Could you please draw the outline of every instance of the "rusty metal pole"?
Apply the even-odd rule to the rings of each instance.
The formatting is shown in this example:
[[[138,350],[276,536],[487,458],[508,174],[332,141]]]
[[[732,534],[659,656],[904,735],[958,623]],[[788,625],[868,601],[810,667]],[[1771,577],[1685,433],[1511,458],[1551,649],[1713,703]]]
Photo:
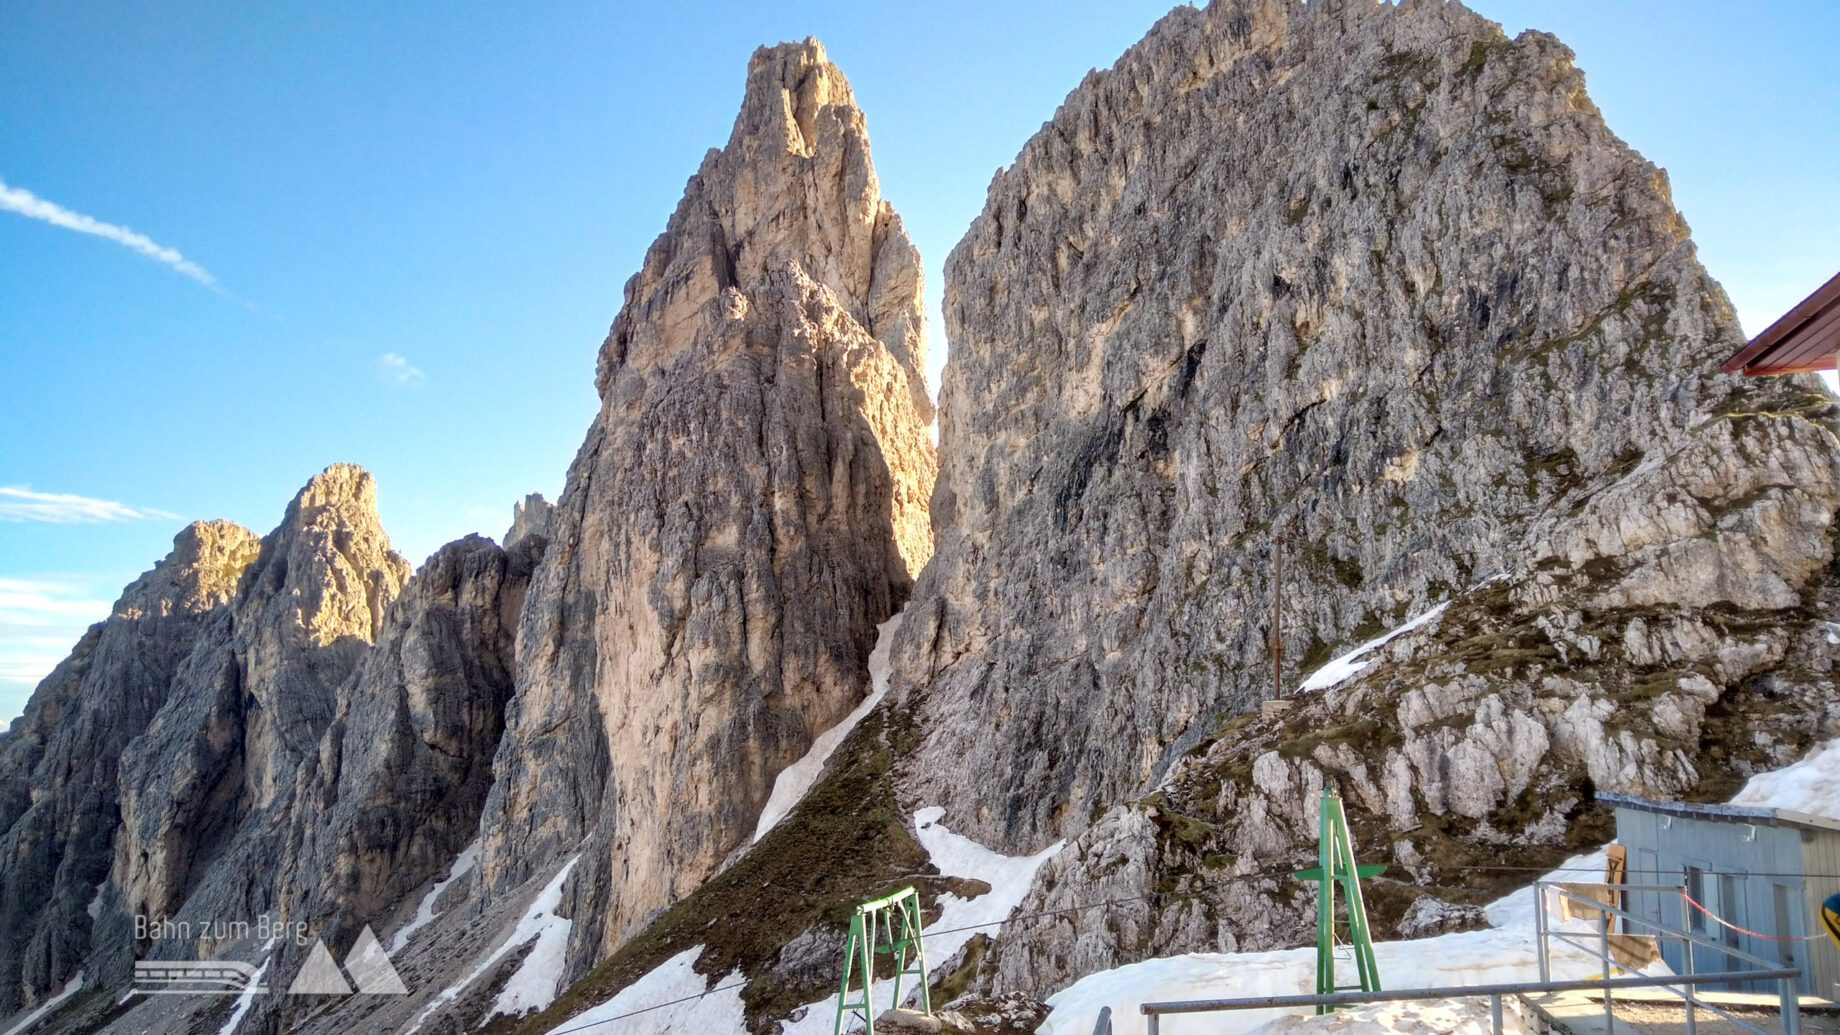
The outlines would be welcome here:
[[[1282,640],[1280,628],[1281,612],[1282,581],[1283,575],[1282,558],[1283,532],[1280,528],[1274,535],[1274,585],[1271,642],[1274,685],[1274,700],[1283,699],[1281,670],[1282,658]]]

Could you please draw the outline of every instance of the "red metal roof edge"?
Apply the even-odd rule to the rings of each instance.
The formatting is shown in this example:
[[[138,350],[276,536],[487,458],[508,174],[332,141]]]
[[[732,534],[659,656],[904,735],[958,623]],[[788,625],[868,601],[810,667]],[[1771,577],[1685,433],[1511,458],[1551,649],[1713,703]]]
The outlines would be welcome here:
[[[1748,344],[1721,365],[1721,370],[1728,373],[1740,372],[1828,308],[1840,302],[1840,272],[1758,335]]]

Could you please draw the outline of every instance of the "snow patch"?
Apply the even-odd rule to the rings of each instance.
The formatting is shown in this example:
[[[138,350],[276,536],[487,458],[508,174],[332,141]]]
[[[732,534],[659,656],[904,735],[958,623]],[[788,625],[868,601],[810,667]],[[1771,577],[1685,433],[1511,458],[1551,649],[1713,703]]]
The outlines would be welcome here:
[[[996,925],[1006,920],[1026,896],[1038,869],[1065,846],[1064,838],[1033,856],[1009,857],[993,851],[971,839],[950,831],[940,821],[944,814],[943,807],[931,806],[915,811],[913,818],[917,839],[942,875],[978,880],[989,884],[992,891],[968,900],[948,892],[937,899],[943,915],[927,929],[941,931],[939,935],[923,935],[923,949],[932,969],[938,969],[979,931],[962,928],[988,926],[994,935]]]
[[[819,777],[830,756],[848,735],[884,697],[889,684],[891,647],[903,619],[902,611],[878,626],[878,638],[869,660],[870,692],[848,716],[816,738],[804,757],[778,774],[770,797],[759,818],[752,841],[757,842],[795,808]]]
[[[1294,1016],[1281,1018],[1256,1028],[1253,1035],[1288,1035],[1293,1032],[1314,1035],[1381,1035],[1386,1032],[1407,1035],[1489,1035],[1492,1029],[1488,1002],[1474,999],[1393,1002],[1343,1008],[1324,1016]],[[1510,996],[1503,999],[1503,1035],[1522,1035],[1527,1031],[1518,998]]]
[[[251,1007],[272,959],[272,952],[277,942],[276,938],[269,938],[262,947],[263,961],[250,977],[243,991],[239,993],[232,1011],[219,1031],[217,1035],[233,1035]]]
[[[431,922],[439,915],[433,909],[440,896],[452,882],[469,872],[475,867],[481,841],[477,839],[461,851],[454,861],[447,876],[431,885],[419,904],[415,916],[393,935],[389,951],[393,954],[402,949],[414,934]]]
[[[561,925],[560,940],[566,945],[568,929],[572,922],[553,915],[561,901],[563,885],[579,858],[570,859],[537,895],[508,937],[488,954],[464,977],[435,996],[409,1026],[404,1035],[415,1032],[435,1010],[454,999],[499,960],[516,948],[535,939],[556,938],[555,930]],[[525,980],[517,998],[546,996],[538,1008],[546,1007],[553,1000],[561,969],[552,969],[547,976],[548,990],[544,993],[542,980],[534,974]],[[494,1005],[493,1014],[530,968],[531,958],[545,949],[544,944],[539,944],[507,985]]]
[[[102,907],[104,892],[107,884],[99,884],[92,899],[86,907],[87,914],[93,921],[99,918]]]
[[[1325,664],[1304,680],[1297,692],[1307,692],[1329,688],[1345,680],[1368,666],[1371,662],[1360,660],[1365,655],[1383,646],[1392,640],[1421,627],[1438,617],[1448,608],[1450,601],[1445,601],[1401,626],[1365,643]]]
[[[1111,1006],[1115,1035],[1138,1035],[1146,1029],[1139,1007],[1143,1002],[1313,994],[1315,990],[1315,947],[1256,953],[1199,953],[1151,960],[1089,975],[1047,1000],[1054,1012],[1039,1030],[1042,1035],[1088,1035],[1102,1006]],[[1484,910],[1494,928],[1415,940],[1374,943],[1375,958],[1384,989],[1407,989],[1532,981],[1539,980],[1534,919],[1534,891],[1529,886],[1492,903]],[[1167,1035],[1207,1032],[1211,1035],[1242,1035],[1295,1014],[1275,1009],[1163,1017],[1161,1029]],[[1597,975],[1602,965],[1589,953],[1558,942],[1548,943],[1552,979],[1582,979]],[[1579,870],[1594,869],[1601,874],[1605,852],[1601,850],[1572,858],[1541,880],[1576,879]],[[1430,1021],[1435,1004],[1381,1004],[1373,1015]],[[1321,1029],[1340,1032],[1417,1031],[1470,1031],[1469,1027],[1409,1027],[1403,1020],[1400,1028],[1356,1027]],[[1552,929],[1590,934],[1596,929],[1587,921],[1560,922],[1555,908],[1548,911]],[[1483,1004],[1483,1031],[1487,1031],[1487,1003]],[[1272,1033],[1292,1030],[1289,1025],[1267,1029]],[[1352,960],[1343,958],[1338,965],[1352,970]]]
[[[1066,845],[1063,839],[1033,856],[1011,857],[993,851],[971,839],[955,833],[938,821],[945,815],[943,807],[931,806],[917,810],[913,816],[917,839],[942,875],[978,880],[989,884],[992,891],[967,900],[949,892],[937,898],[943,913],[922,931],[922,945],[930,979],[980,930],[993,935],[1025,897],[1039,868]],[[778,1035],[832,1035],[839,997],[835,994],[794,1011],[791,1019],[781,1022]],[[873,1010],[876,1015],[896,1005],[892,980],[877,980]],[[905,999],[914,990],[911,984],[903,989]]]
[[[1840,739],[1834,739],[1818,747],[1804,759],[1782,769],[1753,776],[1730,802],[1735,805],[1776,808],[1840,821]]]
[[[693,970],[693,964],[705,948],[700,945],[677,954],[601,1004],[560,1024],[550,1035],[620,1019],[620,1024],[602,1029],[622,1035],[701,1035],[712,1032],[739,1032],[747,1030],[741,993],[745,979],[738,970],[712,985],[709,979]],[[828,1035],[832,1016],[826,1015],[823,1031]]]
[[[48,999],[7,1029],[4,1035],[19,1035],[33,1027],[37,1022],[47,1016],[82,989],[84,985],[84,975],[82,971],[78,971],[60,992]]]
[[[536,942],[516,972],[508,981],[495,1001],[487,1017],[504,1014],[516,1017],[547,1008],[556,996],[563,968],[572,920],[551,913],[547,918],[540,918],[536,933]]]

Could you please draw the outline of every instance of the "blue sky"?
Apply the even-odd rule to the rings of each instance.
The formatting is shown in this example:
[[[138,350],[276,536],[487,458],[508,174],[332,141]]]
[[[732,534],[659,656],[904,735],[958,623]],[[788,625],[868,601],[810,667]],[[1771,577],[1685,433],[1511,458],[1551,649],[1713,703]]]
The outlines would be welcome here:
[[[935,314],[943,259],[981,207],[986,185],[1090,67],[1107,65],[1168,9],[1160,2],[659,5],[450,3],[97,3],[84,0],[8,0],[0,14],[0,367],[0,723],[17,714],[33,684],[188,520],[224,516],[266,533],[300,484],[330,461],[357,461],[378,475],[384,525],[412,563],[465,532],[502,533],[513,500],[532,490],[555,496],[594,411],[593,359],[631,275],[706,149],[724,143],[755,45],[816,34],[850,79],[867,114],[880,181],[921,248]],[[1753,334],[1840,268],[1839,4],[1475,2],[1510,30],[1551,30],[1572,47],[1613,130],[1665,169],[1706,261]],[[933,335],[934,385],[946,346]]]

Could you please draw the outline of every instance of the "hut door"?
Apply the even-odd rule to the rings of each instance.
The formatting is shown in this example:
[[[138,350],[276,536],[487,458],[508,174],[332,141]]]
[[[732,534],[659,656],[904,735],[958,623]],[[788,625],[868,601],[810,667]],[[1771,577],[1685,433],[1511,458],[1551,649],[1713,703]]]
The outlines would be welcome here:
[[[1770,932],[1782,939],[1795,939],[1801,937],[1801,924],[1797,922],[1796,912],[1802,893],[1800,888],[1780,883],[1772,883],[1771,888],[1774,925]],[[1802,943],[1792,940],[1782,940],[1775,943],[1782,966],[1786,968],[1803,966],[1799,951]],[[1805,992],[1812,986],[1808,975],[1805,971],[1798,980],[1798,987]]]
[[[1638,857],[1637,870],[1633,876],[1632,884],[1653,886],[1662,884],[1657,854],[1654,849],[1640,848],[1637,852]],[[1643,916],[1657,928],[1661,927],[1661,895],[1654,892],[1641,892],[1634,896],[1639,905],[1630,910]],[[1652,934],[1656,932],[1652,929],[1639,933]]]
[[[1749,927],[1745,906],[1744,884],[1745,874],[1737,872],[1719,874],[1717,882],[1718,892],[1713,910],[1727,922],[1718,926],[1718,930],[1713,933],[1723,945],[1732,950],[1749,952],[1751,939],[1744,936],[1735,928]],[[1724,955],[1722,965],[1725,970],[1736,971],[1758,969],[1753,965],[1735,955]],[[1734,983],[1734,990],[1752,990],[1753,982]]]

